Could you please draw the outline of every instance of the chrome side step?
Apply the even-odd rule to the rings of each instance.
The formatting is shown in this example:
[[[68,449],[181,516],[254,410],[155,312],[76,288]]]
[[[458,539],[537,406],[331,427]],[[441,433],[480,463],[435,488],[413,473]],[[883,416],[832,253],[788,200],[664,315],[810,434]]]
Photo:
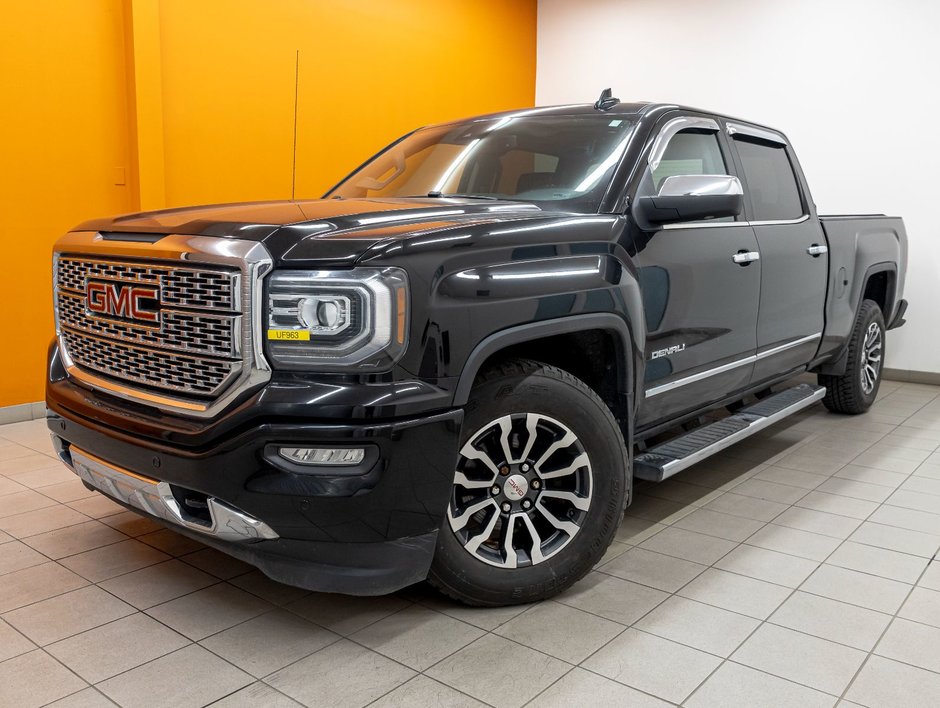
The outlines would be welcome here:
[[[822,399],[826,391],[825,387],[809,384],[801,384],[768,397],[724,419],[697,429],[678,437],[637,456],[634,461],[634,478],[652,481],[661,481],[804,408]]]

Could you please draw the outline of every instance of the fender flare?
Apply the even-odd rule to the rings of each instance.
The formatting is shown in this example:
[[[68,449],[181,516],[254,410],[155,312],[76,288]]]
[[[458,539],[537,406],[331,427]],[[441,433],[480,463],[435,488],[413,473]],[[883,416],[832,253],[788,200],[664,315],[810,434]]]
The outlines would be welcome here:
[[[592,330],[603,330],[613,332],[617,356],[624,366],[617,369],[623,373],[618,381],[618,389],[626,397],[630,411],[634,398],[635,367],[632,360],[635,351],[634,340],[630,327],[624,318],[612,313],[585,313],[521,324],[494,333],[486,337],[472,350],[465,363],[454,392],[454,405],[461,406],[467,404],[473,383],[485,361],[494,354],[510,346],[546,337]]]

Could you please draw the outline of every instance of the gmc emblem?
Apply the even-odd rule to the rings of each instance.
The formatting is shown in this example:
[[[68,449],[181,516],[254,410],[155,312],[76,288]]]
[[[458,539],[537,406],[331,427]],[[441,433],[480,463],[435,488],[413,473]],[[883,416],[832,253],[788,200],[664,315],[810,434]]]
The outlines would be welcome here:
[[[86,286],[86,306],[89,312],[96,314],[153,323],[159,323],[159,310],[146,308],[145,304],[154,307],[159,301],[159,289],[154,286],[94,281],[89,281]]]

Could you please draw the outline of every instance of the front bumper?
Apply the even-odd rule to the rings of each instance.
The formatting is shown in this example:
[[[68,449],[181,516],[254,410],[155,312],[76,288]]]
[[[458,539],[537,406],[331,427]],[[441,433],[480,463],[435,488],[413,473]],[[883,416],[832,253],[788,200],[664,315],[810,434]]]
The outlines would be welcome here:
[[[164,523],[179,532],[253,564],[275,580],[313,590],[354,594],[385,594],[426,578],[452,485],[462,413],[461,409],[414,418],[385,421],[322,423],[257,421],[253,426],[198,449],[188,449],[134,436],[77,414],[50,397],[48,423],[63,460],[87,483],[124,505]],[[335,468],[302,471],[271,454],[274,444],[293,446],[365,446],[370,452],[360,467],[344,474]],[[201,517],[188,513],[186,501],[193,497],[203,500],[209,513]]]

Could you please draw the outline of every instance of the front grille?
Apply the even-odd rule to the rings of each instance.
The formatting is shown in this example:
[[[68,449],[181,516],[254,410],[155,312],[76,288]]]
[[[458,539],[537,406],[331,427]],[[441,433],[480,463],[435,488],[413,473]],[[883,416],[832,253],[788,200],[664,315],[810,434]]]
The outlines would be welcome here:
[[[181,267],[172,263],[118,260],[63,254],[58,257],[56,274],[58,326],[68,355],[76,366],[139,387],[198,397],[216,397],[242,370],[243,322],[247,319],[241,310],[241,271],[213,266]],[[147,315],[156,321],[141,318],[139,313],[129,312],[125,289],[139,285],[157,288],[157,298],[147,300]],[[88,283],[111,288],[111,299],[102,311],[92,311]]]

